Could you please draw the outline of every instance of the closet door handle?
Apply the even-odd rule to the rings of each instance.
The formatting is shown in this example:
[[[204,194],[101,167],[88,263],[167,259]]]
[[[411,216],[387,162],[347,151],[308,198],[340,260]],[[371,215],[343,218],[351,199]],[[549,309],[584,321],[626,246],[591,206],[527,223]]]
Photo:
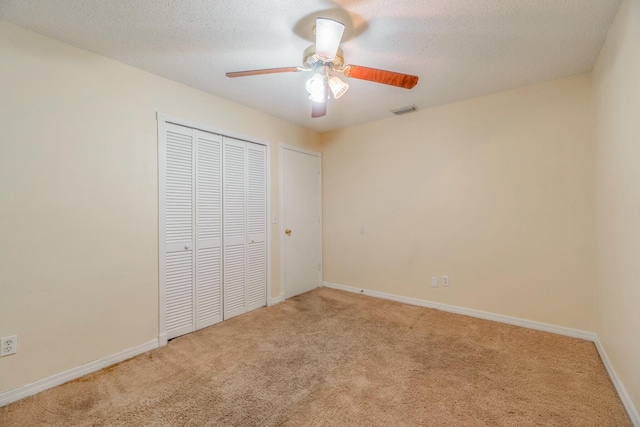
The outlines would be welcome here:
[[[291,234],[292,230],[288,229],[286,229],[285,231],[285,235],[286,233],[289,237]]]
[[[190,246],[189,245],[185,245],[184,248],[185,250],[189,250],[190,248]]]

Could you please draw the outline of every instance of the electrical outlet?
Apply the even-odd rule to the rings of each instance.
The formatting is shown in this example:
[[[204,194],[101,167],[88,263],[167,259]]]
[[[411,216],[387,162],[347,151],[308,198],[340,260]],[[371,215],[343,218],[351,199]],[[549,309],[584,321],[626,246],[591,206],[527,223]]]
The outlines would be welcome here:
[[[442,286],[449,286],[449,280],[448,276],[444,275],[442,277]]]
[[[431,278],[431,286],[435,288],[439,287],[438,286],[438,277],[435,276]]]
[[[0,339],[0,357],[9,355],[17,353],[17,336],[15,335],[13,336],[5,337]]]

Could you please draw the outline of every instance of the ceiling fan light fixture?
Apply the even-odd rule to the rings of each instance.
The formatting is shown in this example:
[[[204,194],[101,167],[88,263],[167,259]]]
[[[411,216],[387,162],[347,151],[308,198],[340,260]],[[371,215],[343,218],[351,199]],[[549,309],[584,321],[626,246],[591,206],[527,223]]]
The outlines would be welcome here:
[[[314,27],[316,43],[306,48],[303,53],[302,61],[303,67],[284,67],[230,72],[226,73],[226,77],[239,77],[304,71],[313,73],[312,77],[306,81],[306,88],[309,94],[309,98],[312,102],[312,119],[326,116],[328,100],[332,93],[335,99],[340,98],[350,86],[332,74],[340,72],[346,77],[394,86],[406,89],[412,89],[418,82],[419,77],[407,74],[386,70],[354,65],[344,65],[343,51],[339,47],[345,28],[344,24],[332,19],[317,17],[315,29]],[[406,111],[394,112],[396,114],[400,114]],[[415,107],[409,110],[416,111]]]
[[[306,83],[306,88],[310,95],[309,99],[315,102],[325,103],[327,98],[326,87],[326,76],[319,73],[315,73]]]
[[[349,89],[349,85],[338,78],[339,77],[332,76],[328,81],[330,89],[333,94],[335,99],[340,98]]]

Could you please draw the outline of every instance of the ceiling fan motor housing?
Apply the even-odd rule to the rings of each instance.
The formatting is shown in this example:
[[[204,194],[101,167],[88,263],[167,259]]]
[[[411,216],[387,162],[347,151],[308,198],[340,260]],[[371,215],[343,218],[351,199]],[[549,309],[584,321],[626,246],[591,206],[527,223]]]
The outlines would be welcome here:
[[[333,69],[339,69],[343,66],[344,62],[343,53],[342,49],[338,48],[336,54],[334,58],[328,60],[316,54],[316,47],[317,46],[313,45],[304,50],[303,57],[303,64],[305,68],[310,69],[314,69],[321,68],[327,66]]]

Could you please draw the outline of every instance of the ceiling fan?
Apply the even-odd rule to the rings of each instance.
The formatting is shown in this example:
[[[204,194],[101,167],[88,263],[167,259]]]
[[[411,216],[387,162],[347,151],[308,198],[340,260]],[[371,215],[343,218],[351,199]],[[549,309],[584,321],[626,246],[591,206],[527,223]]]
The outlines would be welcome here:
[[[315,28],[316,44],[305,49],[303,56],[303,66],[284,67],[233,72],[226,73],[227,77],[240,77],[266,74],[307,71],[314,71],[313,76],[306,82],[306,88],[310,95],[309,98],[312,102],[312,118],[326,116],[327,104],[331,92],[336,99],[342,96],[350,86],[332,74],[337,71],[347,77],[365,80],[410,89],[416,86],[419,78],[413,75],[355,65],[344,65],[343,53],[339,46],[345,27],[341,22],[326,18],[317,18]]]

